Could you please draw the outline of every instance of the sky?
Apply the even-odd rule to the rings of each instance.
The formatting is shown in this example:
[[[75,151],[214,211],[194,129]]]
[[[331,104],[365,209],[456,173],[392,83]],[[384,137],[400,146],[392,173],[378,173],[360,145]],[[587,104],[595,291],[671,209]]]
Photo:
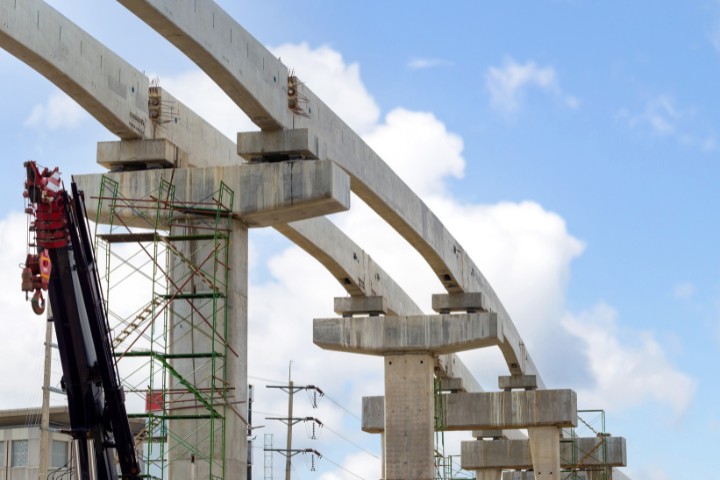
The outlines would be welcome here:
[[[690,465],[696,478],[720,479],[713,461],[720,427],[718,372],[720,341],[719,227],[715,217],[720,174],[716,84],[720,71],[720,1],[632,1],[539,0],[535,2],[280,1],[258,2],[225,0],[218,3],[277,56],[364,138],[439,216],[489,279],[514,320],[548,387],[575,389],[580,408],[605,410],[607,430],[628,440],[628,476],[635,480],[685,478]],[[254,478],[263,478],[263,435],[272,432],[276,448],[284,443],[283,427],[263,418],[285,413],[287,397],[265,385],[285,382],[291,361],[294,383],[319,385],[327,394],[316,411],[304,398],[295,405],[328,425],[319,440],[298,439],[297,447],[315,448],[325,455],[313,473],[297,458],[293,477],[326,479],[379,478],[379,438],[359,431],[361,396],[383,394],[382,361],[378,358],[322,351],[312,344],[312,319],[333,316],[332,299],[345,293],[318,263],[270,228],[250,232],[249,376],[256,389],[256,438]],[[42,368],[43,323],[32,314],[17,286],[25,250],[22,162],[28,159],[60,167],[64,175],[102,171],[95,163],[95,144],[115,137],[39,74],[0,50],[0,89],[3,93],[0,130],[6,174],[0,177],[0,283],[1,330],[0,409],[39,405]],[[115,1],[53,0],[50,4],[149,76],[229,136],[254,127],[190,61]],[[350,211],[330,217],[363,248],[429,313],[431,296],[443,288],[419,256],[355,196]],[[498,351],[490,350],[460,354],[487,391],[497,388],[497,376],[507,374]],[[459,455],[459,434],[447,436],[446,450]],[[275,455],[275,479],[282,474],[282,459]]]

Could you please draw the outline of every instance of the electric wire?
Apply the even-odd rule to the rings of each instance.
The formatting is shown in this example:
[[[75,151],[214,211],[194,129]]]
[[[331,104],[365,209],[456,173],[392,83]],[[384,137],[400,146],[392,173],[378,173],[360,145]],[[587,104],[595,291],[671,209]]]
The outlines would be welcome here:
[[[362,480],[366,480],[365,478],[360,476],[344,467],[325,456],[323,456],[322,459],[325,460],[346,472],[352,475],[357,478],[361,479]]]
[[[359,421],[363,420],[357,415],[344,406],[339,403],[331,397],[326,393],[325,394],[325,398],[326,398],[339,407],[347,413]]]
[[[326,424],[325,423],[324,428],[328,430],[347,442],[359,449],[379,460],[380,460],[380,457],[372,452],[366,449],[342,435],[338,432],[331,428]]]

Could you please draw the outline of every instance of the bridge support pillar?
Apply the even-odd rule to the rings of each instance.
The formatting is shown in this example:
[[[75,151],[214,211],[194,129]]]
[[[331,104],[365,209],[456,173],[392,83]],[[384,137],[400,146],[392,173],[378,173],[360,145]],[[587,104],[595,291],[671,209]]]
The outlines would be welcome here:
[[[476,471],[476,480],[502,480],[502,471],[498,469],[481,469]]]
[[[385,384],[383,460],[384,470],[382,478],[386,480],[431,480],[435,478],[434,451],[435,412],[434,379],[434,360],[437,355],[456,352],[495,344],[497,340],[497,316],[486,312],[469,315],[391,316],[379,316],[375,305],[370,312],[373,316],[314,320],[314,343],[325,349],[384,356]],[[340,309],[346,313],[361,313],[354,309]]]
[[[529,444],[532,461],[536,480],[560,480],[560,428],[553,426],[538,427],[528,428]]]

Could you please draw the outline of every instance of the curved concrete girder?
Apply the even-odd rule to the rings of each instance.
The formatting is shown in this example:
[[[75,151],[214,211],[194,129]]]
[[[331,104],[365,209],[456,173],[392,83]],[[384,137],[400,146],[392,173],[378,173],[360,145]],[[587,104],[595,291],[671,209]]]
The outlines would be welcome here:
[[[295,115],[288,107],[288,69],[229,15],[211,0],[198,0],[192,4],[168,0],[117,0],[180,49],[213,79],[258,126],[272,135],[272,131],[282,129],[307,128],[315,138],[320,157],[334,160],[352,176],[351,189],[402,235],[426,260],[449,292],[482,292],[491,311],[495,312],[509,324],[507,343],[500,347],[512,374],[537,374],[539,387],[544,389],[544,384],[507,312],[489,283],[464,250],[430,209],[371,148],[304,84],[298,86],[308,101],[304,109],[306,115]]]
[[[177,167],[232,166],[244,161],[237,153],[237,145],[164,89],[158,89],[161,103],[171,109],[169,121],[146,129],[143,137],[139,137],[131,121],[129,106],[101,87],[105,71],[99,67],[111,65],[117,70],[118,78],[135,78],[138,86],[134,92],[141,98],[139,85],[143,85],[144,99],[137,104],[139,118],[148,119],[147,93],[149,81],[145,75],[43,1],[37,0],[19,0],[12,6],[7,2],[0,3],[0,46],[43,75],[64,91],[110,131],[125,139],[142,138],[166,138],[187,153],[188,163]],[[390,313],[398,315],[417,315],[423,312],[399,285],[363,250],[344,233],[326,218],[316,218],[274,227],[280,232],[315,258],[333,275],[351,296],[369,296],[380,295],[386,297]],[[461,360],[454,354],[438,356],[437,371],[442,376],[462,379],[464,391],[481,392],[482,388]],[[72,37],[75,48],[63,48],[63,55],[58,56],[43,32],[55,32],[66,41]],[[28,19],[42,19],[43,30],[29,28]],[[87,69],[77,69],[76,64],[86,64]]]
[[[127,62],[104,47],[92,37],[47,4],[39,0],[18,0],[14,2],[5,1],[0,4],[0,46],[47,78],[71,97],[108,129],[122,139],[150,138],[151,132],[147,106],[149,80],[145,75],[130,66]]]

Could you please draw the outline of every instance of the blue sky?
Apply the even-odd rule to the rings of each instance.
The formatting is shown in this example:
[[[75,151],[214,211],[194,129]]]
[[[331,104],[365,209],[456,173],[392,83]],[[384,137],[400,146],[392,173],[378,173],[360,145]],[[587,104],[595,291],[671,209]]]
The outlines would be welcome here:
[[[716,182],[720,178],[717,80],[720,69],[720,2],[709,0],[679,2],[550,0],[533,2],[321,2],[218,2],[273,51],[351,124],[421,194],[455,234],[495,286],[526,340],[549,386],[577,389],[582,407],[607,409],[609,431],[628,438],[628,473],[634,480],[684,478],[689,464],[699,478],[720,478],[711,461],[720,427],[716,365],[720,356],[720,297]],[[343,292],[308,258],[273,231],[251,232],[251,331],[260,360],[250,360],[251,377],[283,379],[290,359],[300,382],[322,384],[321,364],[337,363],[351,373],[341,385],[323,386],[334,399],[359,414],[360,395],[382,394],[381,363],[376,359],[322,352],[309,344],[311,318],[331,315],[332,297]],[[2,201],[0,233],[6,246],[13,242],[21,208],[22,162],[29,157],[72,174],[99,170],[94,161],[96,142],[114,137],[58,93],[49,82],[10,55],[0,51],[0,86],[5,93],[0,124],[7,174],[0,179]],[[249,128],[245,120],[199,77],[190,61],[115,2],[55,1],[52,5],[140,69],[159,77],[162,85],[229,134]],[[380,240],[392,235],[357,201],[352,212],[334,218],[429,311],[429,295],[442,289],[414,256],[384,247]],[[332,428],[374,453],[379,452],[378,440],[360,432],[358,422],[330,404],[327,416],[337,422]],[[13,312],[23,245],[4,253],[6,265],[12,265],[1,300]],[[497,355],[485,353],[463,357],[490,390],[499,371]],[[324,446],[330,459],[351,469],[363,463],[354,446],[340,440]],[[288,326],[291,322],[303,338],[268,351],[268,339]],[[42,343],[35,319],[29,314],[20,320],[3,318],[2,329],[16,328],[18,322]],[[36,400],[37,389],[7,393],[3,409]],[[261,411],[282,412],[282,399],[266,393]],[[326,464],[323,478],[355,478]],[[312,275],[317,284],[297,286],[296,278]],[[299,465],[296,478],[316,478]],[[37,355],[22,352],[35,369]]]

